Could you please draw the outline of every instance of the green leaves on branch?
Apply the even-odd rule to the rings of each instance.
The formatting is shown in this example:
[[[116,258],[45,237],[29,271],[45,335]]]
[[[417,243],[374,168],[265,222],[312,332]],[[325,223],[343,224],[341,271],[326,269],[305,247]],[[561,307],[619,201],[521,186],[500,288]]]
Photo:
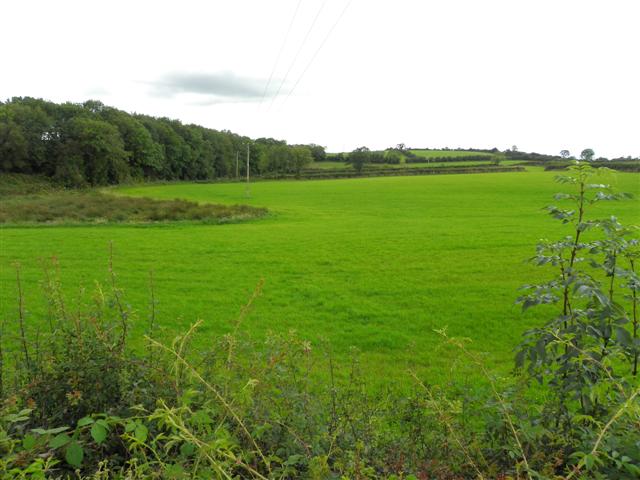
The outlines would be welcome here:
[[[81,466],[84,456],[84,450],[77,441],[72,441],[67,445],[65,453],[65,460],[72,466],[78,468]]]
[[[589,207],[601,201],[616,201],[631,198],[628,194],[613,192],[607,183],[591,183],[590,178],[607,172],[580,162],[569,169],[571,174],[556,177],[559,183],[572,187],[574,191],[554,195],[556,200],[569,203],[567,207],[550,206],[545,209],[551,216],[573,230],[560,241],[540,241],[531,262],[539,266],[552,268],[551,278],[543,283],[523,286],[525,293],[517,299],[525,310],[538,305],[553,304],[557,309],[553,317],[540,327],[526,332],[516,354],[516,366],[525,372],[527,381],[534,380],[550,389],[550,399],[538,421],[551,431],[561,431],[579,445],[571,457],[574,465],[569,479],[582,471],[612,471],[617,479],[622,473],[640,469],[640,446],[626,440],[629,431],[637,430],[637,423],[640,419],[633,386],[638,387],[638,359],[640,352],[638,301],[640,282],[636,270],[640,254],[637,227],[624,226],[614,217],[599,219],[588,219]],[[589,230],[589,240],[583,235]],[[618,436],[611,433],[615,428]]]
[[[107,437],[108,431],[108,427],[107,423],[103,420],[99,420],[92,425],[90,432],[93,439],[97,444],[101,444]]]

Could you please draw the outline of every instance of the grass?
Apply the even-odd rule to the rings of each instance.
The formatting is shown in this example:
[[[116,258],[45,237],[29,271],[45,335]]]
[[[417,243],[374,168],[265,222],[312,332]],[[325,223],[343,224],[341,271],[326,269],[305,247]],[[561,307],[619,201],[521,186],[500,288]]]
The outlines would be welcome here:
[[[265,215],[267,210],[243,205],[219,205],[208,203],[202,204],[182,199],[164,200],[156,200],[148,198],[127,198],[110,195],[94,190],[65,190],[42,178],[22,175],[9,175],[0,181],[0,224],[7,226],[27,224],[39,225],[123,223],[141,223],[179,221],[195,221],[211,223],[224,223],[249,219]]]
[[[484,156],[491,156],[492,154],[485,152],[474,151],[458,150],[450,150],[428,149],[411,149],[408,151],[418,156],[427,158],[450,157],[458,157],[483,155]],[[319,163],[331,163],[340,164],[343,162],[316,162]],[[331,158],[334,154],[328,154],[328,158]],[[382,153],[380,150],[376,153]],[[348,155],[347,151],[344,155]]]
[[[395,169],[418,168],[448,167],[469,166],[478,166],[493,165],[492,161],[473,160],[453,162],[422,162],[394,164],[381,164],[377,163],[371,164],[365,164],[365,168],[374,169]],[[327,161],[325,162],[311,162],[304,170],[353,170],[351,164],[340,162]],[[508,160],[502,160],[499,164],[504,166],[522,163],[522,161]]]
[[[491,156],[491,154],[486,152],[467,151],[459,150],[445,150],[423,149],[412,149],[409,151],[419,157],[429,158],[448,157],[461,157],[473,155],[474,156],[480,155],[487,156]]]
[[[87,192],[60,192],[43,195],[15,196],[3,199],[0,205],[0,224],[16,225],[23,224],[50,224],[117,223],[139,223],[181,221],[198,221],[210,223],[223,223],[244,220],[266,214],[266,210],[242,205],[232,205],[200,204],[190,201],[177,199],[173,200],[156,200],[148,198],[124,198],[93,191]]]
[[[522,315],[514,303],[518,287],[544,274],[526,262],[539,238],[557,238],[567,233],[541,210],[563,186],[553,183],[554,173],[532,168],[526,173],[369,178],[316,181],[279,181],[252,183],[248,199],[243,184],[184,184],[119,188],[120,195],[209,202],[231,205],[241,203],[268,208],[272,215],[240,224],[216,225],[163,224],[140,227],[124,225],[3,229],[0,256],[0,312],[15,332],[16,292],[11,262],[20,261],[25,285],[28,329],[37,329],[32,319],[47,308],[38,301],[39,257],[58,256],[63,280],[68,291],[76,292],[79,284],[106,281],[109,243],[114,243],[114,265],[128,301],[138,308],[139,319],[134,328],[139,333],[146,329],[148,310],[148,272],[154,270],[158,322],[168,335],[181,332],[199,317],[205,320],[200,338],[229,331],[242,305],[260,279],[265,278],[263,293],[241,327],[257,337],[269,331],[285,332],[293,328],[315,345],[328,343],[339,361],[345,361],[352,346],[360,350],[362,367],[383,382],[395,377],[410,382],[405,369],[413,366],[435,381],[446,379],[460,355],[455,351],[436,349],[440,342],[433,329],[447,327],[450,336],[470,337],[474,351],[486,352],[489,366],[506,372],[512,365],[512,351],[524,330],[542,322],[542,309]],[[640,202],[634,201],[596,205],[599,215],[614,214],[626,223],[640,223]],[[620,190],[640,194],[639,175],[618,173],[609,180]]]
[[[19,174],[11,174],[3,173],[0,182],[0,198],[1,200],[18,195],[39,194],[43,194],[59,191],[62,189],[52,184],[50,180],[45,177]]]
[[[324,169],[322,170],[344,169],[351,168],[351,165],[345,162],[331,161],[323,161],[321,162],[312,162],[307,165],[304,169]]]
[[[415,163],[393,164],[368,164],[367,167],[376,168],[392,169],[417,168],[425,168],[444,167],[455,168],[461,166],[479,166],[492,165],[492,162],[484,161],[459,161],[457,162],[423,162]]]

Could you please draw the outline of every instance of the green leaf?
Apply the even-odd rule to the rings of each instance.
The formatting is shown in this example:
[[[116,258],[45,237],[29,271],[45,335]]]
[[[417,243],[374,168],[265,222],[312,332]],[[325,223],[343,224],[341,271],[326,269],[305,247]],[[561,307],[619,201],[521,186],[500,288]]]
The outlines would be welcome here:
[[[52,439],[49,443],[49,447],[52,449],[56,449],[61,447],[67,444],[71,441],[71,437],[65,433],[60,433]]]
[[[26,434],[23,438],[22,445],[23,443],[23,448],[26,450],[30,450],[35,446],[37,441],[37,437],[34,435],[30,434]]]
[[[62,432],[68,430],[69,427],[63,426],[65,427],[60,427],[49,429],[37,428],[31,429],[31,432],[36,433],[40,435],[49,435],[53,434],[54,435]]]
[[[189,442],[184,442],[180,447],[180,452],[183,456],[187,457],[192,455],[195,451],[196,450],[195,445]]]
[[[98,419],[96,422],[97,424],[102,425],[105,429],[109,430],[109,425],[105,419]]]
[[[187,478],[187,474],[182,466],[178,464],[166,464],[165,467],[165,477],[168,479],[175,480],[180,479]]]
[[[92,427],[90,432],[92,437],[96,443],[100,444],[106,439],[107,435],[107,429],[103,425],[98,423],[94,423]]]
[[[91,424],[95,422],[94,421],[91,417],[84,417],[77,421],[77,426],[80,427],[86,426]]]
[[[17,416],[13,414],[10,414],[5,417],[4,417],[8,422],[13,423],[23,422],[29,420],[29,417],[25,416]]]
[[[61,427],[60,427],[49,429],[48,429],[44,432],[47,434],[51,434],[55,435],[65,431],[69,429],[69,427],[65,426]]]
[[[148,434],[148,430],[146,426],[142,424],[137,424],[135,429],[134,432],[134,437],[140,442],[145,442],[147,438]]]
[[[66,448],[65,459],[69,465],[77,468],[81,466],[84,455],[83,449],[76,441],[72,441]]]
[[[626,347],[630,346],[633,342],[633,340],[629,331],[623,327],[618,326],[617,328],[616,326],[616,337],[619,343]]]
[[[20,413],[14,414],[10,414],[6,415],[2,418],[10,423],[16,423],[28,420],[29,416],[32,411],[31,409],[24,409],[19,412]]]
[[[593,467],[595,458],[594,457],[593,455],[589,454],[588,454],[583,457],[583,462],[587,470],[589,470]]]
[[[289,466],[293,466],[298,465],[303,463],[304,458],[303,456],[298,454],[293,454],[295,455],[290,455],[287,460],[284,464]]]
[[[524,349],[520,349],[516,354],[515,359],[516,367],[521,369],[524,365],[526,352]]]
[[[201,426],[208,425],[214,423],[210,416],[206,410],[196,410],[191,417],[191,421],[194,425]]]
[[[624,466],[625,469],[630,473],[639,477],[640,477],[640,468],[630,463],[625,463]]]
[[[610,302],[609,298],[602,292],[598,289],[593,289],[593,292],[595,296],[602,305],[608,305]]]

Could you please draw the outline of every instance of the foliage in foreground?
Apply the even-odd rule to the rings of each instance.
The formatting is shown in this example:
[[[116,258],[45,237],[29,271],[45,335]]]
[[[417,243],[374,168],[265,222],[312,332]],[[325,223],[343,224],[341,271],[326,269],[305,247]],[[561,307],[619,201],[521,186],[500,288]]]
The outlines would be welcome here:
[[[132,323],[139,320],[127,306],[112,270],[111,284],[72,304],[62,295],[55,267],[45,269],[44,291],[49,301],[49,331],[31,339],[25,333],[25,317],[19,278],[18,351],[3,359],[12,366],[4,369],[0,442],[3,457],[0,469],[5,478],[31,478],[75,476],[74,470],[86,478],[625,478],[637,478],[640,468],[637,295],[639,282],[635,271],[638,241],[614,219],[601,221],[587,218],[589,203],[620,198],[600,184],[591,183],[592,170],[581,166],[560,180],[576,187],[577,192],[558,196],[559,200],[575,202],[576,208],[549,207],[550,213],[572,227],[573,235],[559,242],[542,242],[533,261],[559,272],[547,283],[529,286],[520,301],[526,308],[545,303],[557,306],[560,312],[545,325],[526,334],[518,353],[519,372],[505,384],[485,368],[482,357],[470,351],[465,340],[451,339],[442,331],[443,342],[456,348],[467,363],[484,373],[490,392],[456,392],[438,388],[414,372],[415,387],[410,391],[389,388],[372,392],[358,371],[357,355],[348,369],[335,368],[327,351],[328,376],[318,376],[319,357],[309,344],[292,335],[271,335],[260,343],[242,336],[242,322],[249,311],[253,298],[241,312],[233,332],[211,340],[206,352],[194,352],[189,345],[198,325],[168,346],[156,340],[153,288],[147,331],[149,349],[136,354],[126,348]]]

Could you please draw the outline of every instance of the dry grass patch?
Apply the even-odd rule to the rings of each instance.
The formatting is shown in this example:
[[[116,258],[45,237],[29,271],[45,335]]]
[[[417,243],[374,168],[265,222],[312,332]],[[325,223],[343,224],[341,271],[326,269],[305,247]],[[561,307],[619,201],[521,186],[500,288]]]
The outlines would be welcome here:
[[[266,214],[266,209],[241,205],[232,205],[202,204],[186,200],[155,200],[148,198],[136,198],[117,196],[94,191],[68,191],[52,188],[44,188],[40,185],[19,182],[11,187],[0,189],[0,224],[8,225],[27,224],[51,224],[146,223],[180,221],[194,221],[208,223],[226,223],[260,217]]]

